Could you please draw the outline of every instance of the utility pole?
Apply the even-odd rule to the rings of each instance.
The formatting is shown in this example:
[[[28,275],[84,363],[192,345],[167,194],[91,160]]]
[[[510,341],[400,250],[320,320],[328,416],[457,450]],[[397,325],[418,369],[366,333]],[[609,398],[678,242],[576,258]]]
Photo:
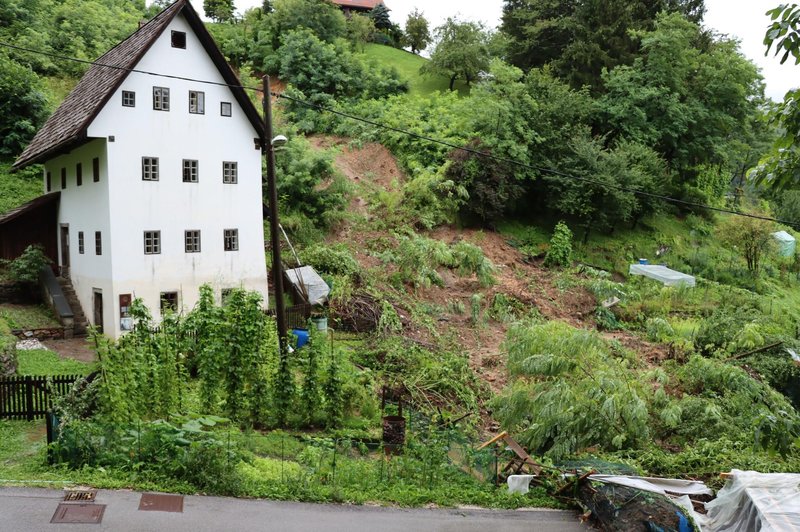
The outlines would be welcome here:
[[[281,259],[280,238],[280,229],[278,217],[278,198],[275,171],[275,160],[273,138],[270,81],[269,76],[265,75],[263,79],[263,107],[265,124],[262,142],[262,151],[266,157],[269,216],[272,253],[274,289],[275,293],[275,306],[281,358],[288,354],[287,345],[287,329],[283,285],[283,271]]]

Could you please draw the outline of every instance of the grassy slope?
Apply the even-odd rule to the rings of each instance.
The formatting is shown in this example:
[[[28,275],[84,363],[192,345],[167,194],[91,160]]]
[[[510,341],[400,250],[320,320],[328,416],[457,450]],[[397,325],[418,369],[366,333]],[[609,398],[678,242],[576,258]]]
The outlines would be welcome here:
[[[427,95],[435,91],[443,92],[449,90],[449,79],[443,76],[432,77],[419,75],[419,68],[426,63],[427,59],[405,51],[382,45],[374,44],[366,45],[365,54],[366,58],[376,62],[382,66],[396,68],[402,78],[408,80],[410,84],[409,94],[414,95]],[[455,87],[462,94],[468,94],[469,88],[464,82],[457,81]]]
[[[94,368],[94,364],[89,364],[75,360],[60,357],[57,353],[44,349],[37,350],[22,350],[18,351],[18,373],[21,375],[88,375]]]

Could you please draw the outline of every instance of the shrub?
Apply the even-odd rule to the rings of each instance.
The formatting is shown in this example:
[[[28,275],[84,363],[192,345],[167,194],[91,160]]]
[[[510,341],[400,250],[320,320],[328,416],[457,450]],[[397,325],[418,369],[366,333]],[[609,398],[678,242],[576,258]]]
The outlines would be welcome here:
[[[45,254],[42,245],[35,244],[27,247],[20,256],[9,262],[9,268],[12,279],[19,283],[30,285],[37,284],[39,275],[43,267],[47,266],[51,261]]]
[[[572,256],[572,233],[567,225],[563,222],[559,222],[556,226],[550,242],[550,246],[544,260],[545,266],[552,267],[566,267],[571,264]]]
[[[299,255],[302,262],[313,267],[319,272],[331,275],[344,276],[351,278],[357,278],[360,273],[360,265],[345,245],[341,244],[334,245],[316,244],[302,250]]]

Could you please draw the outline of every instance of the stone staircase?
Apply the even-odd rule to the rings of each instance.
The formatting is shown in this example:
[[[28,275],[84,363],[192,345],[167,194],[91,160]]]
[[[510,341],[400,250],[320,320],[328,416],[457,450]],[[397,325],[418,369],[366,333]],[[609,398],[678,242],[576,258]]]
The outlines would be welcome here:
[[[59,276],[57,279],[64,295],[73,313],[73,336],[85,336],[89,323],[84,313],[73,286],[69,278]]]

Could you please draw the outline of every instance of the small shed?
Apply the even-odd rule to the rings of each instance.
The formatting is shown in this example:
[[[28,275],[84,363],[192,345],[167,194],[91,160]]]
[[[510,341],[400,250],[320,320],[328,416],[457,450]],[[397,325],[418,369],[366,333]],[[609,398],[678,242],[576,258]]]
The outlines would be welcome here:
[[[12,260],[19,256],[29,245],[38,244],[43,246],[45,254],[54,264],[58,263],[57,250],[57,236],[58,232],[57,215],[60,197],[60,191],[56,191],[38,197],[18,207],[0,215],[0,259]]]
[[[291,286],[291,289],[296,299],[299,295],[308,305],[321,305],[326,302],[331,289],[328,285],[311,266],[303,266],[298,268],[286,270],[285,275]]]
[[[782,230],[771,234],[778,245],[778,251],[781,256],[786,257],[790,257],[795,254],[796,244],[796,239],[792,235],[785,231]]]
[[[634,264],[629,266],[629,275],[641,275],[661,282],[666,286],[672,286],[685,285],[690,287],[694,287],[696,283],[694,277],[671,269],[665,266],[644,264]]]

